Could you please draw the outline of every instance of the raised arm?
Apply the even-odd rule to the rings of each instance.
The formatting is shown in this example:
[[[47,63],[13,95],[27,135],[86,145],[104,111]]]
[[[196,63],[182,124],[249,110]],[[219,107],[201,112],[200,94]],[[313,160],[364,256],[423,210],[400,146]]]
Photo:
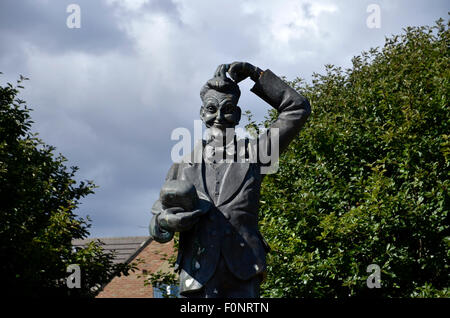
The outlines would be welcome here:
[[[251,90],[254,93],[265,101],[279,112],[277,120],[270,126],[270,131],[277,127],[279,130],[279,152],[281,153],[286,150],[289,143],[293,140],[305,123],[311,112],[310,104],[308,100],[288,85],[268,69],[262,73]]]
[[[279,153],[285,151],[290,142],[293,140],[305,123],[311,112],[310,104],[308,100],[288,85],[281,79],[268,69],[264,71],[257,67],[245,62],[234,62],[228,67],[228,72],[233,79],[237,82],[241,81],[249,76],[256,84],[250,90],[265,101],[279,112],[278,118],[271,126],[268,133],[260,137],[264,140],[258,144],[265,148],[270,147],[269,139],[272,128],[277,128],[279,133]]]

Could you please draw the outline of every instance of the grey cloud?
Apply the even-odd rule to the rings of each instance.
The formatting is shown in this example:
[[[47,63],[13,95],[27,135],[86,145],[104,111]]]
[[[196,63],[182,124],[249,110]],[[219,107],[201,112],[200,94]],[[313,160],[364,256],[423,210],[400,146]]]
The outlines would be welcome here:
[[[5,36],[13,36],[16,40],[17,44],[25,42],[37,46],[42,50],[50,51],[54,53],[72,50],[94,53],[95,54],[104,52],[108,50],[118,50],[127,51],[130,46],[130,42],[125,33],[119,30],[115,22],[114,11],[102,1],[76,0],[48,1],[24,0],[20,1],[10,0],[3,0],[1,4],[0,17],[0,39],[3,43]],[[66,24],[67,17],[71,14],[66,12],[67,5],[77,3],[81,9],[81,29],[69,29]],[[10,49],[15,50],[14,43],[10,43],[14,45]]]

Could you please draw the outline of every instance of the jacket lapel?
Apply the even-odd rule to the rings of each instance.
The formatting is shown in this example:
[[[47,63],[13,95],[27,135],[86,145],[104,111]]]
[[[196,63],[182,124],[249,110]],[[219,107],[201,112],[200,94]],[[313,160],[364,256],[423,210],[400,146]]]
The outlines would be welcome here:
[[[220,206],[231,198],[241,186],[246,175],[249,169],[249,163],[242,163],[237,162],[233,163],[230,163],[225,173],[219,192],[219,196],[217,202],[217,206]]]
[[[190,159],[184,161],[183,167],[181,174],[181,179],[188,180],[194,184],[200,198],[208,201],[214,203],[214,202],[208,194],[206,189],[205,170],[205,164],[203,158],[203,149],[205,145],[205,140],[201,143],[196,144],[193,151],[190,155]],[[249,169],[250,163],[246,162],[236,162],[234,163],[229,163],[219,190],[219,196],[217,200],[216,206],[220,206],[229,200],[240,188],[246,176]]]
[[[205,142],[196,144],[192,153],[191,154],[191,160],[186,160],[183,164],[184,168],[182,170],[181,175],[181,179],[189,181],[193,183],[198,193],[200,199],[203,199],[212,202],[214,201],[208,195],[206,190],[204,162],[202,155],[204,143]]]

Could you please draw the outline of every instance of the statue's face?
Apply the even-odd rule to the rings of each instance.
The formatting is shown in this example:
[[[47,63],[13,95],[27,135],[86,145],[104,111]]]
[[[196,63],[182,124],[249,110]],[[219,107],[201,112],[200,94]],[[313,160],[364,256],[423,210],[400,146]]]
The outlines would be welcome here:
[[[214,128],[219,130],[225,132],[227,128],[234,128],[239,122],[241,115],[241,109],[237,105],[237,100],[236,96],[219,92],[214,90],[210,90],[204,95],[203,102],[200,112],[201,117],[207,128]]]

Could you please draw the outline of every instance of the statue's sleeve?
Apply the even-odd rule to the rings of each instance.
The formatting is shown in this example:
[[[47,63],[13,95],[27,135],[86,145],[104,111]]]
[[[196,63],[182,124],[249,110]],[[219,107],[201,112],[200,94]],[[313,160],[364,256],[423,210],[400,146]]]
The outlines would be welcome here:
[[[160,200],[159,201],[159,197],[152,207],[152,212],[153,216],[150,222],[149,229],[150,236],[156,241],[160,243],[165,243],[171,240],[175,233],[162,228],[159,224],[158,219],[159,214],[162,212],[162,208]],[[178,179],[178,171],[179,165],[180,164],[176,163],[171,166],[165,180],[165,181]]]
[[[269,154],[276,141],[280,154],[286,150],[289,144],[295,137],[303,126],[311,113],[311,109],[309,101],[272,72],[269,70],[265,70],[250,91],[254,93],[265,101],[279,112],[278,118],[270,127],[268,131],[259,136],[259,141],[258,146],[263,148]],[[270,138],[275,128],[278,130],[278,138],[272,138],[276,140],[270,143]]]

